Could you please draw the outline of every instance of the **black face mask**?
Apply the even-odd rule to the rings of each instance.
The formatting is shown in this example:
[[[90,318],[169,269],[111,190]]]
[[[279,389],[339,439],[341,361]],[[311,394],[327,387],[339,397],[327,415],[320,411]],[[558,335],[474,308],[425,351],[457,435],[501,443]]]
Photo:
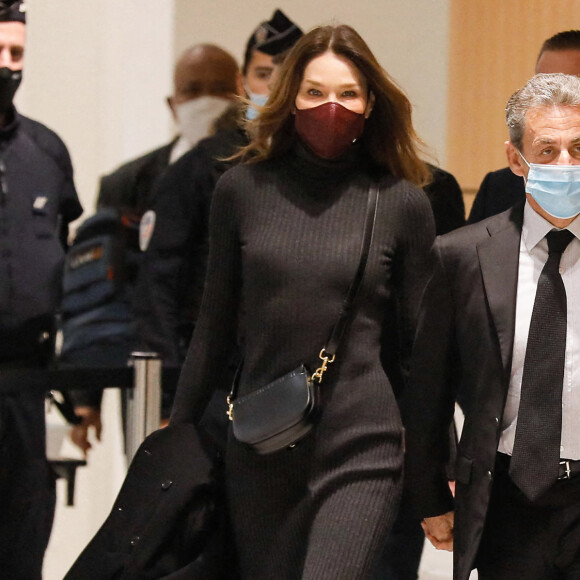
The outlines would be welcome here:
[[[22,80],[22,70],[14,71],[6,67],[2,67],[0,70],[0,114],[4,114],[8,112],[12,106],[14,96]]]

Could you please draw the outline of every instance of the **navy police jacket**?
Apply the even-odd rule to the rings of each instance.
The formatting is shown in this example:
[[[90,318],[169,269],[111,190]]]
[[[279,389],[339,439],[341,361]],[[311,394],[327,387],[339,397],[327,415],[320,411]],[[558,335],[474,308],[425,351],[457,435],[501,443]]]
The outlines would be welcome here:
[[[7,360],[29,357],[38,350],[38,346],[53,330],[54,318],[60,299],[67,226],[69,222],[79,217],[82,211],[74,185],[71,161],[65,145],[56,134],[44,126],[13,111],[13,119],[7,126],[0,128],[0,359]]]

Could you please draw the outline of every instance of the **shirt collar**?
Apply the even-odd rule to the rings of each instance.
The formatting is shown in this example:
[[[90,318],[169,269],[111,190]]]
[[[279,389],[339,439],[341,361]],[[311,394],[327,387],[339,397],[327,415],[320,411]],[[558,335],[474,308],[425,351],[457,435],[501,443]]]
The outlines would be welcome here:
[[[181,135],[175,142],[171,150],[169,160],[169,164],[172,164],[191,149],[192,149],[192,144],[185,136]]]
[[[524,214],[522,230],[522,236],[528,252],[531,252],[536,245],[544,239],[547,234],[555,227],[531,207],[527,200],[524,209]],[[573,233],[576,238],[580,240],[580,216],[578,216],[565,228]]]

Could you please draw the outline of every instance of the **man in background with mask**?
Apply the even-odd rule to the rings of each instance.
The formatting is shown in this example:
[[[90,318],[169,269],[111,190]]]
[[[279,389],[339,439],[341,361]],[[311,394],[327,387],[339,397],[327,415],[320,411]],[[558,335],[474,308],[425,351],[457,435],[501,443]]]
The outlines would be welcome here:
[[[0,385],[11,375],[21,391],[0,392],[0,577],[8,579],[40,580],[42,564],[52,525],[55,503],[54,477],[46,460],[44,394],[33,387],[36,380],[30,377],[30,369],[44,369],[52,359],[55,330],[55,315],[59,302],[68,224],[83,213],[74,186],[70,157],[61,139],[44,125],[20,115],[13,106],[12,100],[22,78],[26,31],[24,2],[0,1]]]
[[[146,252],[138,290],[137,318],[142,346],[152,349],[161,354],[166,365],[178,366],[182,364],[195,321],[203,287],[207,246],[207,227],[211,197],[218,178],[232,163],[225,160],[248,142],[243,124],[245,117],[254,118],[258,108],[241,106],[237,102],[218,123],[221,130],[195,147],[171,167],[160,181],[155,193],[150,215],[154,215],[154,228],[145,236],[143,248]],[[244,87],[250,101],[258,107],[266,103],[276,64],[302,35],[302,30],[280,10],[276,10],[271,19],[260,24],[247,41],[242,69]],[[169,411],[166,404],[165,413]]]
[[[177,125],[179,136],[170,143],[125,164],[112,173],[102,178],[97,203],[98,207],[114,207],[124,210],[131,210],[140,215],[150,203],[154,184],[165,169],[211,133],[214,121],[228,108],[235,96],[242,93],[239,69],[235,59],[220,47],[209,44],[200,44],[186,49],[177,61],[174,72],[174,94],[167,101]]]
[[[438,238],[433,248],[434,268],[421,305],[408,385],[403,394],[401,407],[406,439],[405,471],[407,499],[422,521],[427,536],[437,548],[454,549],[454,579],[466,580],[475,566],[480,580],[556,580],[580,578],[580,431],[577,426],[580,407],[580,303],[577,298],[580,282],[580,77],[561,74],[538,74],[512,95],[507,103],[506,117],[510,138],[506,145],[509,167],[525,184],[525,200],[502,213]],[[455,502],[451,496],[445,476],[448,430],[458,393],[462,397],[465,420],[457,452]]]
[[[475,223],[505,210],[524,199],[525,195],[523,182],[507,167],[487,174],[481,184],[475,199],[469,216],[468,223]],[[562,73],[580,76],[580,30],[568,30],[556,34],[545,41],[542,46],[536,62],[535,73]]]

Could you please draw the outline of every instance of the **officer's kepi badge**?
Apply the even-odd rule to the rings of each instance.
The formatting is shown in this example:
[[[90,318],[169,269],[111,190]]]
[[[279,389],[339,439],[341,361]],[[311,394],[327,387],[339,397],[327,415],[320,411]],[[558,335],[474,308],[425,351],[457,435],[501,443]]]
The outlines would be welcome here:
[[[139,246],[141,251],[145,252],[149,245],[151,238],[153,234],[156,220],[156,214],[153,210],[149,210],[143,214],[140,222],[139,233]]]

